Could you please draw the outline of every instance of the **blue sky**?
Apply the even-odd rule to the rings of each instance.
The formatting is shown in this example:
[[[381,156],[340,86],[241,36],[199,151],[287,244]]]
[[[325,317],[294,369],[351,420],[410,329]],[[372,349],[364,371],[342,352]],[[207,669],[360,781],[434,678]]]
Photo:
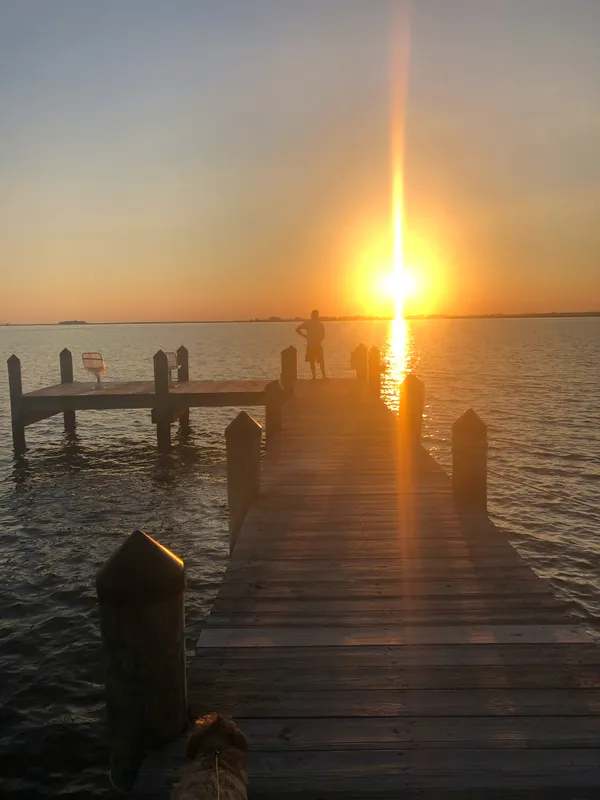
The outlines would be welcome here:
[[[106,319],[251,317],[272,314],[302,314],[315,305],[332,314],[380,311],[375,284],[389,251],[391,174],[391,120],[400,114],[405,124],[405,219],[411,269],[425,276],[413,310],[460,312],[583,310],[600,307],[600,29],[600,3],[595,0],[419,0],[409,10],[405,0],[223,0],[219,3],[197,0],[0,0],[0,268],[3,274],[0,320],[51,320],[68,317],[97,318],[99,301]],[[392,76],[393,55],[402,45],[409,24],[409,74]],[[404,105],[396,88],[406,80],[408,89]]]

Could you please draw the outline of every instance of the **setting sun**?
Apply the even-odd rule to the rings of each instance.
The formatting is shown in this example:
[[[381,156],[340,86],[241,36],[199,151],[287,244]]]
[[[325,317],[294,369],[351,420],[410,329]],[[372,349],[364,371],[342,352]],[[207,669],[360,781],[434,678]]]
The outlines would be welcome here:
[[[415,293],[417,285],[414,275],[401,268],[383,276],[381,280],[381,289],[384,294],[394,300],[396,311],[403,309],[405,300]]]

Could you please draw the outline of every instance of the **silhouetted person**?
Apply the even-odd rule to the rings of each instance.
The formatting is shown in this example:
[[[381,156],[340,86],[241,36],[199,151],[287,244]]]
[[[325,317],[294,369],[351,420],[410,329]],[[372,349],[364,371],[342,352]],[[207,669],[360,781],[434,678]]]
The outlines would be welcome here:
[[[306,349],[305,361],[309,363],[313,379],[316,379],[316,369],[315,364],[319,362],[322,378],[325,379],[325,366],[323,348],[322,344],[325,337],[325,330],[323,324],[319,318],[319,314],[317,310],[313,310],[310,319],[303,322],[296,328],[296,332],[301,336],[306,339],[307,344]]]

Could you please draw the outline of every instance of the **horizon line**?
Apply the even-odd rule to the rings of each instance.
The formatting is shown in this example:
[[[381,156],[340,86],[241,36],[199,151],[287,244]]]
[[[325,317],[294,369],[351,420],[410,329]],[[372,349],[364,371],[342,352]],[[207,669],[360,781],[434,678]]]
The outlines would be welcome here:
[[[253,318],[206,320],[144,320],[102,321],[68,320],[56,322],[1,322],[0,327],[46,327],[51,326],[74,327],[81,325],[129,325],[192,324],[234,324],[294,322],[304,320],[302,316],[288,317],[271,316],[262,318]],[[534,312],[512,313],[497,312],[488,314],[410,314],[404,315],[403,319],[415,321],[422,320],[483,319],[555,318],[600,317],[600,310],[591,311]],[[319,318],[329,322],[341,321],[393,321],[397,317],[388,315],[383,316],[369,315],[324,315]]]

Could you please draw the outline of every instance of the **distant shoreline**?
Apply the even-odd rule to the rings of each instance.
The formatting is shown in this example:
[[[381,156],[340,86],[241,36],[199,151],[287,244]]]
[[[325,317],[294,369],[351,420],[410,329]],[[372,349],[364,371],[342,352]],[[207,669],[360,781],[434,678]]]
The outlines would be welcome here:
[[[192,324],[237,324],[260,323],[288,323],[302,321],[304,317],[285,318],[272,317],[268,318],[208,320],[136,321],[100,322],[76,321],[49,323],[0,323],[0,327],[34,327],[93,325],[159,325]],[[423,315],[407,315],[405,319],[413,321],[426,320],[458,320],[481,319],[495,320],[502,319],[555,319],[600,317],[600,311],[590,311],[588,312],[574,312],[524,313],[456,315],[441,314]],[[395,317],[383,316],[324,316],[320,318],[326,322],[392,321]]]

